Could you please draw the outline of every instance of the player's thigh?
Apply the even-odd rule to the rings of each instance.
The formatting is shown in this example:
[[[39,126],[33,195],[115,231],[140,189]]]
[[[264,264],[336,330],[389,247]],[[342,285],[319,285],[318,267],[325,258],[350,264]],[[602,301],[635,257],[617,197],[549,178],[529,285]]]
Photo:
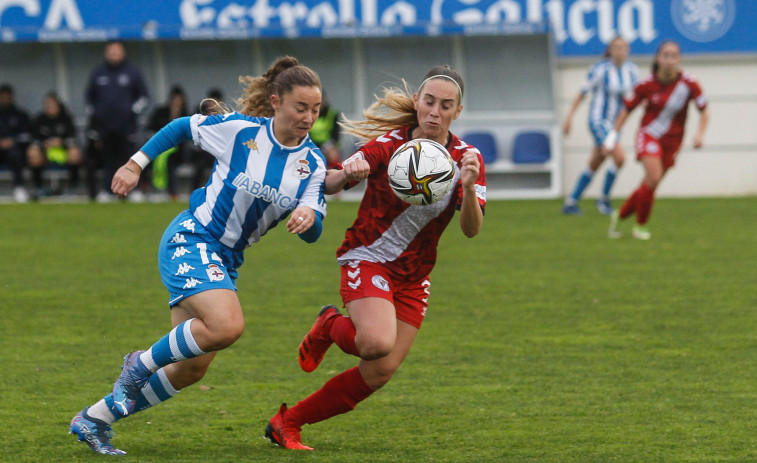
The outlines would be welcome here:
[[[662,159],[661,157],[653,156],[644,156],[640,158],[646,172],[644,180],[650,187],[655,188],[657,186],[665,172]]]
[[[197,293],[180,301],[177,305],[172,308],[172,323],[176,326],[184,321],[194,318],[201,319],[206,326],[217,326],[227,324],[243,323],[243,314],[240,302],[236,294],[233,290],[225,289],[214,289]]]
[[[387,299],[379,297],[366,297],[346,302],[345,306],[356,330],[355,342],[362,354],[365,349],[376,350],[387,352],[393,348],[396,339],[397,321],[394,305]]]

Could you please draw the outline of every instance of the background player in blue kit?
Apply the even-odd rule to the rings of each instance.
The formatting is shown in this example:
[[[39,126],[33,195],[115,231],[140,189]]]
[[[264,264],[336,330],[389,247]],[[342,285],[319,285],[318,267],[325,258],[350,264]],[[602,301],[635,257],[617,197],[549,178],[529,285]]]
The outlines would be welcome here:
[[[579,177],[572,193],[566,199],[563,206],[563,213],[571,215],[580,215],[580,210],[577,203],[590,183],[596,171],[605,159],[601,149],[605,137],[612,129],[621,108],[623,96],[630,93],[638,79],[639,72],[635,64],[627,60],[629,52],[629,45],[623,38],[617,37],[609,43],[602,59],[591,67],[587,79],[575,99],[563,124],[563,134],[568,135],[571,129],[571,121],[574,113],[587,93],[592,92],[589,114],[589,128],[594,140],[594,145],[589,163]],[[609,197],[618,172],[624,161],[625,155],[619,143],[609,154],[613,158],[607,170],[601,196],[597,201],[597,208],[601,213],[609,215],[613,211]]]
[[[112,191],[122,198],[137,186],[142,169],[157,155],[189,138],[216,158],[213,172],[205,187],[195,190],[190,197],[190,208],[180,213],[164,232],[159,249],[159,265],[161,277],[170,294],[172,330],[145,351],[136,351],[126,355],[122,371],[111,392],[93,406],[85,408],[73,418],[69,429],[97,453],[118,455],[126,453],[111,445],[111,425],[117,420],[169,399],[182,389],[202,379],[217,351],[230,346],[240,337],[244,329],[243,313],[236,292],[237,269],[243,263],[243,251],[256,242],[270,229],[290,215],[285,228],[309,243],[319,239],[326,210],[323,194],[326,170],[325,159],[307,134],[318,116],[321,100],[321,84],[317,74],[290,56],[278,59],[262,77],[240,79],[248,86],[238,101],[239,112],[178,118],[159,131],[113,176]]]

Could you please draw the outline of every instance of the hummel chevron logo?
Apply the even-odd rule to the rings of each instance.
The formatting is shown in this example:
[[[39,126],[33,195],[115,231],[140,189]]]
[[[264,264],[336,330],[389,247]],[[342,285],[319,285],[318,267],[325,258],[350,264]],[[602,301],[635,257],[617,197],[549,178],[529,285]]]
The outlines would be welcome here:
[[[347,275],[349,279],[353,280],[360,274],[360,270],[358,267],[358,269],[354,271],[349,271],[348,269]]]
[[[346,283],[353,289],[357,289],[360,285],[361,283],[361,279],[359,278],[353,283],[354,282],[350,282]]]

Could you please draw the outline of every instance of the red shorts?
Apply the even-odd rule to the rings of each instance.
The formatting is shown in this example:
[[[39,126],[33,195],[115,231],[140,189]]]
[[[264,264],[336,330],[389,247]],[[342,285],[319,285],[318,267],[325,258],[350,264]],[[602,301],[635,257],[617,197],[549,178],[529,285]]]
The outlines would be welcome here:
[[[656,138],[643,131],[637,133],[636,144],[637,159],[640,160],[644,157],[653,157],[662,159],[663,167],[667,170],[675,164],[675,160],[680,148],[682,140],[678,137],[673,138],[669,137]]]
[[[430,279],[427,277],[415,282],[407,282],[398,276],[391,273],[383,264],[364,261],[354,261],[341,266],[341,285],[340,292],[343,303],[367,297],[379,297],[392,302],[395,308],[396,318],[419,329],[427,310],[430,291]]]

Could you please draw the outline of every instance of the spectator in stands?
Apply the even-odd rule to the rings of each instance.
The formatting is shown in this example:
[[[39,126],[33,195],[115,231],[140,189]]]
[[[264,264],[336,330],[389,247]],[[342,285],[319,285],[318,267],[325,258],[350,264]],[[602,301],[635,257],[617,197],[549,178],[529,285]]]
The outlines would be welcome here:
[[[191,160],[193,168],[193,175],[190,187],[191,191],[204,186],[207,179],[207,172],[212,168],[214,161],[213,156],[198,148],[193,148],[191,154]],[[223,94],[220,89],[215,87],[209,89],[206,94],[206,98],[201,101],[198,105],[198,110],[200,114],[207,115],[224,113],[225,104],[223,98]]]
[[[589,114],[589,127],[594,143],[588,165],[580,175],[570,196],[566,198],[562,209],[564,214],[573,215],[582,214],[577,203],[592,180],[595,173],[607,157],[611,158],[606,174],[601,195],[595,204],[602,214],[611,214],[613,210],[610,201],[610,192],[619,170],[624,162],[625,156],[622,146],[618,145],[606,154],[600,148],[607,133],[611,130],[621,108],[623,95],[631,92],[638,78],[638,67],[627,59],[629,52],[629,44],[623,39],[617,36],[607,46],[603,59],[592,65],[586,80],[575,99],[563,124],[563,132],[566,136],[570,133],[572,116],[587,93],[592,92]]]
[[[88,181],[90,185],[90,195],[94,197],[96,189],[93,172],[96,167],[103,167],[103,179],[101,189],[96,195],[97,201],[106,202],[115,198],[110,192],[111,179],[117,168],[124,164],[135,151],[138,128],[138,116],[145,111],[149,102],[147,89],[141,71],[127,60],[126,52],[123,44],[117,41],[113,41],[106,44],[104,52],[105,61],[91,72],[85,95],[85,99],[90,120],[90,130],[88,134],[92,147],[88,151]],[[135,200],[143,199],[138,190],[129,195]]]
[[[325,91],[322,96],[322,103],[319,116],[312,128],[310,134],[311,138],[321,150],[327,161],[328,168],[335,167],[341,160],[339,148],[340,127],[338,126],[339,116],[338,111],[330,106]]]
[[[29,115],[15,105],[13,88],[8,84],[1,84],[0,89],[0,164],[8,167],[12,171],[13,191],[13,197],[16,202],[28,202],[29,196],[24,186],[23,172],[25,165],[25,155],[27,147],[31,139]]]
[[[185,142],[168,150],[153,161],[151,165],[152,171],[153,186],[158,190],[167,191],[172,200],[177,199],[176,170],[184,159],[187,148]],[[167,103],[154,110],[148,122],[147,129],[153,134],[175,119],[189,115],[186,100],[186,95],[182,87],[175,84],[171,89]]]
[[[651,75],[637,84],[632,93],[624,99],[624,107],[619,114],[614,126],[603,143],[603,151],[608,152],[616,148],[619,131],[632,110],[643,103],[644,112],[636,138],[637,159],[643,164],[645,175],[640,185],[623,204],[620,209],[613,212],[608,232],[609,239],[623,236],[618,229],[619,221],[635,214],[636,222],[632,230],[632,237],[646,241],[652,237],[646,225],[650,217],[656,189],[665,174],[674,164],[682,143],[689,103],[693,102],[700,113],[697,131],[693,139],[693,148],[702,148],[704,135],[709,118],[706,98],[697,79],[680,69],[682,60],[680,47],[675,41],[667,40],[662,42],[658,48],[653,62]]]
[[[43,110],[32,120],[32,141],[27,150],[27,161],[32,173],[32,179],[35,189],[34,197],[43,196],[54,192],[50,192],[44,187],[42,175],[45,167],[49,165],[65,167],[69,172],[69,189],[74,189],[78,186],[79,176],[79,169],[82,164],[83,158],[76,139],[76,130],[73,119],[65,106],[55,92],[50,92],[43,98]]]

